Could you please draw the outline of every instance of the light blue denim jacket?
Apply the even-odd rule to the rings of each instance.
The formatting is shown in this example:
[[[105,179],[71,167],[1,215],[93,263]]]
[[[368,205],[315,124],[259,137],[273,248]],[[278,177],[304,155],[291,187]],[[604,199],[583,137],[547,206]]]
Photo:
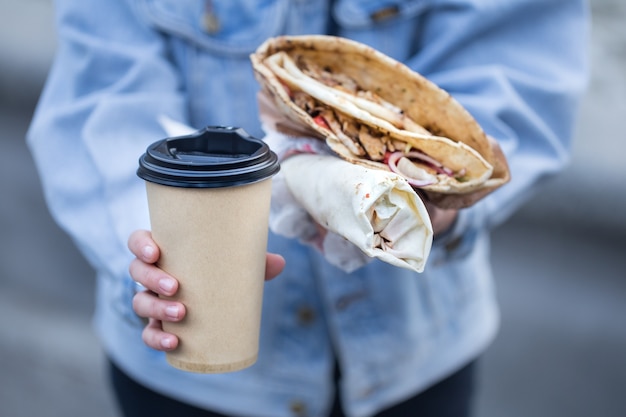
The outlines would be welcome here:
[[[334,359],[341,365],[341,397],[349,416],[368,416],[422,390],[479,355],[494,337],[499,322],[489,261],[488,230],[504,221],[530,194],[537,181],[559,170],[567,160],[575,111],[586,81],[587,5],[576,0],[335,0],[148,0],[57,0],[58,53],[28,136],[52,214],[98,271],[95,324],[108,355],[132,376],[157,391],[225,414],[266,417],[323,416],[331,404]],[[462,211],[452,231],[436,239],[425,273],[417,274],[376,261],[349,275],[329,265],[316,251],[280,237],[270,235],[269,250],[285,255],[288,264],[282,276],[266,285],[259,362],[245,371],[222,375],[201,375],[177,371],[165,364],[164,355],[145,346],[141,340],[142,322],[132,311],[131,300],[136,288],[127,271],[132,257],[126,247],[128,235],[137,228],[150,228],[143,182],[135,175],[137,160],[148,144],[165,136],[156,119],[163,114],[198,128],[211,124],[240,126],[261,137],[255,98],[257,88],[247,56],[266,38],[277,34],[330,33],[362,41],[407,64],[453,94],[477,119],[488,133],[499,141],[508,158],[513,181],[473,207]],[[206,25],[206,13],[212,14],[217,25]]]

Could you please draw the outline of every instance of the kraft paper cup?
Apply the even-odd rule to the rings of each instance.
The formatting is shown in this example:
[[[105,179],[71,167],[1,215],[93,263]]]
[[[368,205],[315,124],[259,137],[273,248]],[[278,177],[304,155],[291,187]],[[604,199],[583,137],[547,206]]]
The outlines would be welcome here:
[[[178,349],[165,354],[170,365],[183,370],[204,373],[219,373],[239,370],[256,363],[258,352],[272,177],[280,170],[276,156],[265,143],[248,135],[244,130],[230,127],[209,127],[191,135],[161,140],[151,145],[140,159],[137,174],[146,181],[152,236],[162,251],[158,266],[179,280],[179,292],[171,298],[186,305],[187,315],[180,323],[163,322],[164,330],[179,336]]]

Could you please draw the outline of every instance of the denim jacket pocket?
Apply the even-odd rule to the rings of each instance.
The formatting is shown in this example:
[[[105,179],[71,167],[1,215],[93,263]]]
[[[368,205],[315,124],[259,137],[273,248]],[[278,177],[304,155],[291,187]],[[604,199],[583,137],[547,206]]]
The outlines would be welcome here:
[[[263,1],[253,0],[140,0],[139,9],[149,23],[154,26],[164,34],[183,38],[189,43],[213,53],[232,56],[244,56],[253,52],[264,39],[278,35],[284,26],[290,0],[267,0]]]
[[[393,22],[397,22],[418,16],[427,9],[432,0],[338,0],[335,5],[333,11],[333,17],[340,27],[351,30],[370,29],[375,26]]]

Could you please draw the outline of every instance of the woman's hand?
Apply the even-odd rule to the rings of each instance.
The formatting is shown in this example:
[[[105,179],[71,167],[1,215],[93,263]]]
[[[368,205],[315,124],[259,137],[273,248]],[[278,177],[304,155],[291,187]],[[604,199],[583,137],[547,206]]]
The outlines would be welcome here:
[[[160,250],[154,241],[150,232],[145,230],[139,230],[132,233],[128,241],[128,247],[136,257],[131,263],[129,269],[131,277],[137,282],[144,286],[148,290],[137,293],[133,299],[133,308],[137,315],[148,319],[149,321],[142,334],[143,341],[150,347],[157,350],[168,351],[175,349],[178,345],[178,339],[175,335],[162,331],[162,321],[176,322],[182,320],[186,313],[185,306],[179,302],[162,299],[157,295],[172,296],[178,291],[178,281],[155,265],[160,256]],[[265,279],[270,280],[277,276],[284,269],[285,261],[281,255],[267,253]]]
[[[455,221],[458,214],[458,210],[454,209],[443,209],[435,206],[431,203],[425,200],[425,205],[430,217],[433,229],[434,235],[436,236],[446,231],[451,228]]]

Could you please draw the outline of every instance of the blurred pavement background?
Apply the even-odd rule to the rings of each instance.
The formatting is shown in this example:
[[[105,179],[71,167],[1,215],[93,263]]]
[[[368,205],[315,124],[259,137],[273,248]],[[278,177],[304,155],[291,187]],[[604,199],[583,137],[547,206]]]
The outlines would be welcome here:
[[[593,75],[579,121],[571,166],[562,175],[546,184],[510,222],[493,232],[494,265],[502,310],[502,331],[483,359],[477,417],[601,416],[626,417],[626,178],[624,123],[626,115],[626,5],[623,0],[592,0],[594,23],[592,42]],[[24,142],[24,135],[55,49],[51,2],[47,0],[0,0],[0,141],[3,151],[0,167],[0,369],[0,417],[64,416],[113,417],[117,415],[105,378],[102,352],[91,328],[94,280],[92,271],[48,214],[33,164]]]

